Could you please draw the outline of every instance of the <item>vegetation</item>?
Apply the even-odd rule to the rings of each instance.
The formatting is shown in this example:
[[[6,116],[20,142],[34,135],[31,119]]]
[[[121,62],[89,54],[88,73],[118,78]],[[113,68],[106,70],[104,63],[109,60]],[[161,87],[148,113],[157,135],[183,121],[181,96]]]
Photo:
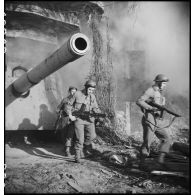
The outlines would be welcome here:
[[[93,62],[90,73],[89,78],[95,80],[97,85],[96,92],[96,94],[97,100],[102,111],[114,115],[115,113],[115,89],[113,75],[112,53],[112,51],[109,34],[109,20],[110,19],[106,18],[106,37],[103,37],[102,33],[100,29],[100,23],[101,17],[97,13],[93,13],[91,18],[90,27],[92,33],[93,45]],[[105,59],[105,55],[106,53],[106,57]]]

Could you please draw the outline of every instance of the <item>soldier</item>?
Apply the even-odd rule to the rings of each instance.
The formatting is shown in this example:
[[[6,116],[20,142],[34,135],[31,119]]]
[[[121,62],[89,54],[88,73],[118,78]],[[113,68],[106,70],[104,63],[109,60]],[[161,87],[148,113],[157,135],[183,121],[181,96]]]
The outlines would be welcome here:
[[[74,98],[69,101],[66,111],[68,113],[69,117],[74,123],[76,136],[75,149],[76,153],[75,157],[75,161],[79,163],[80,162],[80,158],[84,158],[83,150],[84,148],[84,153],[87,154],[92,154],[93,151],[92,142],[96,137],[95,127],[94,123],[95,119],[92,117],[84,118],[80,117],[76,117],[72,115],[72,108],[76,111],[87,111],[91,112],[100,113],[100,110],[96,101],[95,95],[93,93],[97,84],[94,81],[90,80],[85,83],[85,88],[81,91],[77,91],[75,94]]]
[[[70,152],[70,148],[72,144],[72,140],[75,132],[74,129],[74,125],[72,121],[70,121],[68,115],[67,117],[63,116],[63,113],[62,114],[62,120],[58,122],[62,123],[60,124],[60,128],[62,129],[61,135],[63,143],[65,141],[65,156],[71,157],[69,156],[71,156]],[[68,91],[69,93],[67,97],[62,99],[61,103],[59,104],[57,108],[57,112],[60,113],[64,111],[65,111],[65,109],[67,102],[71,100],[74,96],[77,90],[77,88],[72,86],[70,86]],[[65,112],[64,114],[67,115]],[[65,135],[66,132],[66,137]],[[65,137],[65,140],[64,139]]]
[[[158,162],[161,166],[163,162],[164,164],[164,159],[165,155],[169,152],[171,142],[170,137],[167,131],[167,129],[162,127],[163,123],[162,112],[153,107],[149,105],[150,101],[160,105],[165,105],[165,97],[163,97],[162,93],[165,88],[167,83],[169,80],[165,75],[161,74],[159,74],[154,79],[155,83],[152,87],[148,88],[144,93],[137,101],[136,103],[140,106],[144,114],[142,118],[143,134],[143,143],[141,147],[141,158],[142,160],[150,155],[150,146],[152,142],[153,133],[154,134],[160,139],[161,143],[160,148],[159,147],[160,154],[158,158]]]

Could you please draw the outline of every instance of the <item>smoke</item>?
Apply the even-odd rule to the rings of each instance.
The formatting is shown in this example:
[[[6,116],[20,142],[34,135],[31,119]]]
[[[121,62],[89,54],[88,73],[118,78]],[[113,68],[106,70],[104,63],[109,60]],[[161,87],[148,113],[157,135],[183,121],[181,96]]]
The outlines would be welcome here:
[[[141,50],[145,52],[145,60],[143,64],[145,71],[139,74],[139,70],[135,64],[131,70],[131,75],[140,79],[144,73],[144,78],[140,82],[146,81],[151,83],[155,76],[160,73],[166,74],[170,79],[169,87],[168,90],[173,93],[182,94],[188,94],[189,90],[189,4],[182,2],[127,2],[104,2],[110,6],[105,6],[105,15],[109,17],[110,23],[110,35],[112,40],[111,45],[113,49],[113,56],[114,68],[117,76],[121,79],[124,75],[128,76],[125,66],[131,62],[128,54],[133,50]],[[22,65],[29,68],[36,65],[56,49],[48,44],[42,45],[35,41],[31,41],[23,39],[15,39],[7,41],[7,53],[6,60],[11,67]],[[90,53],[60,69],[59,72],[63,79],[64,94],[70,85],[74,85],[79,88],[82,87],[85,80],[89,72],[90,67],[92,63],[92,46]],[[85,27],[81,27],[81,32],[88,33]],[[103,26],[102,32],[105,33],[105,23]],[[14,61],[10,63],[9,59],[14,59]],[[16,60],[18,59],[23,59],[22,61]]]
[[[125,73],[121,71],[121,66],[124,66],[124,63],[128,63],[128,57],[127,53],[132,50],[145,50],[145,63],[142,65],[145,66],[145,74],[144,76],[146,80],[152,83],[152,81],[156,75],[161,73],[167,75],[170,79],[168,91],[173,94],[178,94],[187,96],[189,93],[189,3],[183,2],[117,2],[111,8],[107,8],[106,13],[109,17],[111,21],[111,28],[112,44],[115,56],[114,61],[116,71],[119,77]],[[131,71],[135,71],[136,75],[136,66]],[[135,73],[131,72],[131,76]],[[131,8],[135,5],[133,10]]]

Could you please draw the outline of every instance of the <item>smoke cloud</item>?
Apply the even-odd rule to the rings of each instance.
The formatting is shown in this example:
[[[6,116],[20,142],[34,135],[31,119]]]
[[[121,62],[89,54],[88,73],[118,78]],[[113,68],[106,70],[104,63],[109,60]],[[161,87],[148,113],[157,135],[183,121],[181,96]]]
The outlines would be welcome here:
[[[185,2],[115,2],[111,7],[107,8],[105,13],[108,15],[111,21],[111,28],[112,44],[115,56],[114,60],[116,72],[117,72],[119,77],[125,73],[121,71],[121,66],[128,62],[128,57],[125,53],[132,50],[144,50],[145,52],[145,70],[145,77],[147,81],[152,82],[152,81],[156,75],[161,73],[167,75],[170,79],[168,91],[174,94],[184,95],[188,98],[189,90],[189,4]],[[133,4],[137,6],[132,9]]]
[[[105,5],[109,4],[110,6],[105,6],[105,11],[104,15],[109,17],[110,25],[110,35],[112,40],[111,45],[113,49],[113,60],[115,72],[119,78],[123,78],[127,71],[124,66],[131,63],[128,56],[128,52],[135,50],[143,50],[145,53],[145,62],[143,65],[145,69],[144,79],[148,82],[152,82],[155,76],[160,73],[166,74],[170,79],[169,87],[168,90],[173,93],[185,95],[189,93],[189,4],[184,2],[131,2],[104,2]],[[12,68],[17,65],[21,65],[17,61],[17,59],[23,59],[21,64],[28,68],[39,63],[56,49],[47,45],[40,45],[37,43],[17,39],[19,40],[8,40],[7,47],[8,50],[6,60]],[[74,85],[81,89],[89,72],[92,61],[92,45],[89,54],[73,62],[59,70],[59,74],[63,77],[63,92],[66,93],[70,85]],[[134,67],[131,71],[131,74],[139,77],[136,72],[136,64]],[[105,34],[105,24],[103,20],[102,29],[102,33]],[[13,57],[16,62],[9,62],[9,56]],[[86,34],[91,32],[83,32]],[[87,27],[83,29],[86,31]]]

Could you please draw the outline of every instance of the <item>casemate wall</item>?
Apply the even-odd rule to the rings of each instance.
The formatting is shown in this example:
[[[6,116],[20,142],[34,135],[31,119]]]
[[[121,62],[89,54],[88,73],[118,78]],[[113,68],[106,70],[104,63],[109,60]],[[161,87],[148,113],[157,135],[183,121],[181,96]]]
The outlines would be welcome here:
[[[80,32],[86,34],[86,28],[89,17],[92,11],[96,11],[101,14],[104,12],[98,2],[32,2],[34,1],[26,2],[5,2],[6,40],[5,69],[5,91],[9,85],[22,75],[37,65],[65,43],[71,35]],[[17,98],[5,107],[5,130],[53,130],[56,119],[56,115],[55,111],[57,106],[61,100],[66,94],[68,87],[70,83],[64,81],[64,72],[60,69],[55,72],[30,89],[30,94],[26,93],[21,97]],[[70,70],[75,62],[72,62],[68,65]],[[8,100],[10,96],[5,96],[6,100]]]

